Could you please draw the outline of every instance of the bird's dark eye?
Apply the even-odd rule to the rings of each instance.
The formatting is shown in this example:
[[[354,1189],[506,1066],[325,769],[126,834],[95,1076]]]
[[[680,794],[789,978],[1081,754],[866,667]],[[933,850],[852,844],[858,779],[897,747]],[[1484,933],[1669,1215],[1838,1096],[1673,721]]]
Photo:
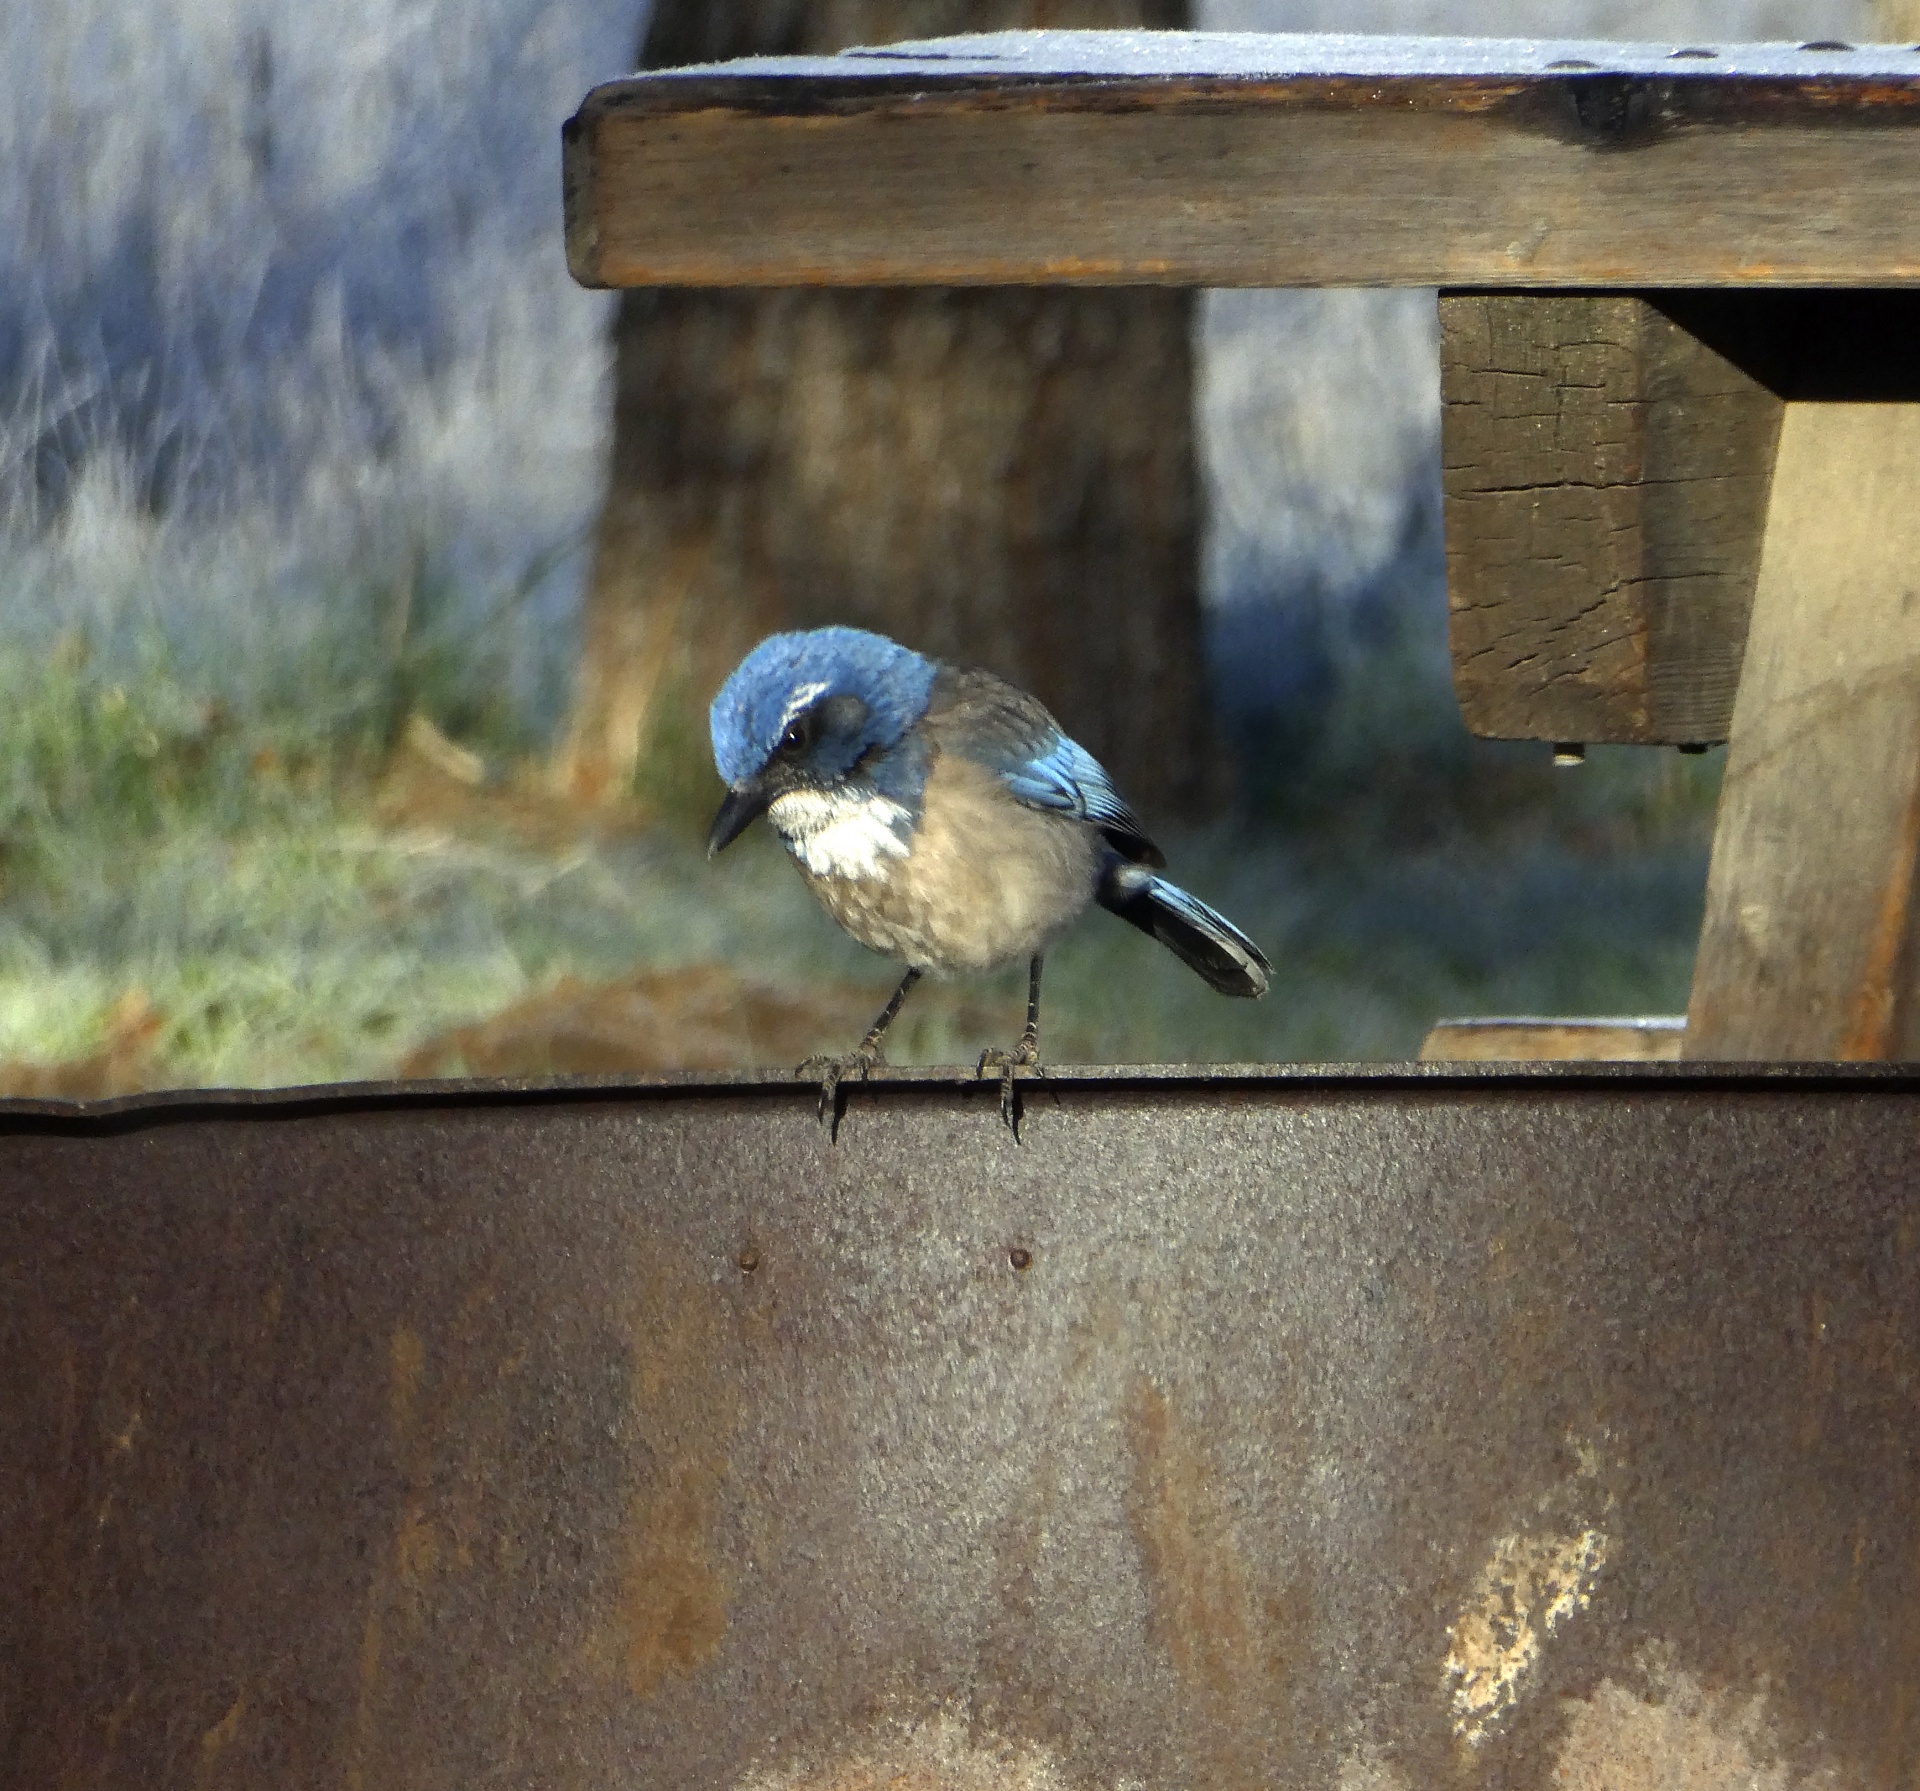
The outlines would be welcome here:
[[[816,711],[808,710],[795,718],[789,723],[780,738],[777,751],[784,755],[796,755],[809,748],[817,732],[818,716]]]

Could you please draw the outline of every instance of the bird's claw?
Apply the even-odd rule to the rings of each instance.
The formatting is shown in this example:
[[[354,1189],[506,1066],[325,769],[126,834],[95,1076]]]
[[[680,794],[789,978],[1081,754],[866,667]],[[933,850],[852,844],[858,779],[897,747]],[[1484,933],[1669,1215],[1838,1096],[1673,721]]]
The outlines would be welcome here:
[[[1000,1108],[1002,1121],[1012,1133],[1016,1142],[1020,1140],[1019,1127],[1022,1111],[1017,1082],[1018,1073],[1025,1068],[1039,1075],[1037,1042],[1024,1036],[1011,1052],[991,1047],[981,1053],[976,1069],[976,1079],[985,1079],[991,1067],[1000,1073]]]
[[[818,1114],[820,1123],[828,1130],[830,1141],[837,1142],[838,1126],[844,1114],[843,1081],[852,1074],[864,1081],[869,1077],[874,1066],[883,1060],[878,1046],[864,1045],[853,1052],[840,1056],[818,1055],[810,1057],[795,1068],[796,1079],[817,1080],[820,1088]]]

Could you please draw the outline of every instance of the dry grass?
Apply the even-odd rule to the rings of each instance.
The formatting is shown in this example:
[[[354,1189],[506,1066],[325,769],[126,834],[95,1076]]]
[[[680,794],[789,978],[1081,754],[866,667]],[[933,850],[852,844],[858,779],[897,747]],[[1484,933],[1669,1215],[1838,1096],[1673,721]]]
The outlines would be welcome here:
[[[271,716],[229,716],[216,728],[180,688],[104,685],[82,668],[66,686],[0,678],[0,1065],[0,1083],[15,1092],[108,1093],[161,1084],[267,1084],[404,1074],[593,1072],[793,1062],[817,1049],[850,1047],[888,991],[893,971],[833,929],[762,829],[710,864],[694,838],[633,811],[579,810],[550,795],[539,775],[421,754],[415,729],[388,755],[276,745]],[[1467,748],[1456,773],[1415,783],[1394,753],[1319,757],[1290,795],[1291,818],[1165,838],[1177,875],[1253,931],[1279,967],[1273,994],[1260,1004],[1219,999],[1170,956],[1109,917],[1094,913],[1049,956],[1043,1041],[1054,1062],[1406,1057],[1440,1013],[1672,1011],[1683,1003],[1700,898],[1712,772],[1670,755],[1599,755],[1577,774],[1548,774],[1539,759]],[[965,1062],[1018,1029],[1024,980],[1018,972],[916,992],[890,1042],[897,1062]]]

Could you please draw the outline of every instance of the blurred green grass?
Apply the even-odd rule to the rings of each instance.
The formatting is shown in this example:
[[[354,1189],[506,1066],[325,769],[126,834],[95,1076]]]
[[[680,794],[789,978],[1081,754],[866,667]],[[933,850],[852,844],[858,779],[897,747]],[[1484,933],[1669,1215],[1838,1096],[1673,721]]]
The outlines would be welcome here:
[[[686,816],[711,772],[696,763],[655,768],[651,780],[679,797],[657,824],[610,828],[539,794],[529,730],[500,702],[486,653],[412,647],[379,633],[376,604],[366,628],[300,637],[276,676],[224,689],[157,637],[100,651],[67,637],[49,651],[0,649],[0,1062],[51,1063],[105,1049],[131,996],[153,1015],[149,1079],[186,1085],[272,1085],[384,1075],[423,1042],[568,978],[607,982],[644,967],[716,962],[783,988],[871,983],[877,1006],[892,973],[827,922],[763,829],[711,864]],[[1161,830],[1174,875],[1253,933],[1278,967],[1272,994],[1259,1004],[1224,1000],[1141,935],[1096,911],[1049,956],[1043,1042],[1052,1061],[1268,1061],[1407,1057],[1442,1014],[1675,1012],[1685,1007],[1719,761],[1654,750],[1596,749],[1578,770],[1551,770],[1545,748],[1468,741],[1427,651],[1390,643],[1355,666],[1311,733],[1247,761],[1238,815],[1197,830]],[[426,713],[495,767],[494,791],[470,792],[407,760],[402,722]],[[993,1039],[955,1035],[955,1002],[909,1004],[891,1047],[896,1062],[969,1061]],[[1025,979],[1015,968],[981,988],[1017,1028]],[[396,765],[413,778],[408,802],[393,802]]]

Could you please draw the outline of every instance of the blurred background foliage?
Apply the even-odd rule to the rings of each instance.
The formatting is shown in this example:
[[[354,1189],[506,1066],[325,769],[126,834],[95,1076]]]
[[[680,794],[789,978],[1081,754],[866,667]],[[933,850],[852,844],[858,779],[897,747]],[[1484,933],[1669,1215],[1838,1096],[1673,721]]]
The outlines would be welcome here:
[[[582,605],[610,443],[610,301],[569,284],[559,248],[558,125],[589,85],[629,67],[645,21],[640,0],[351,0],[320,10],[269,0],[42,0],[0,13],[0,1088],[90,1094],[153,1085],[781,1061],[851,1041],[890,974],[832,929],[766,838],[707,865],[698,834],[718,791],[696,727],[658,729],[630,783],[588,802],[555,770],[580,669]],[[1201,627],[1220,812],[1204,825],[1153,815],[1180,875],[1259,936],[1280,968],[1267,1002],[1224,1003],[1134,933],[1094,916],[1049,960],[1048,1055],[1144,1060],[1406,1056],[1441,1013],[1677,1011],[1684,1005],[1719,759],[1616,748],[1556,773],[1544,748],[1469,741],[1448,692],[1439,522],[1437,344],[1431,293],[1208,293],[1194,317]],[[1865,0],[1533,0],[1208,0],[1205,27],[1719,38],[1899,35]],[[1017,1023],[1020,979],[940,990],[903,1021],[896,1058],[966,1059]]]

